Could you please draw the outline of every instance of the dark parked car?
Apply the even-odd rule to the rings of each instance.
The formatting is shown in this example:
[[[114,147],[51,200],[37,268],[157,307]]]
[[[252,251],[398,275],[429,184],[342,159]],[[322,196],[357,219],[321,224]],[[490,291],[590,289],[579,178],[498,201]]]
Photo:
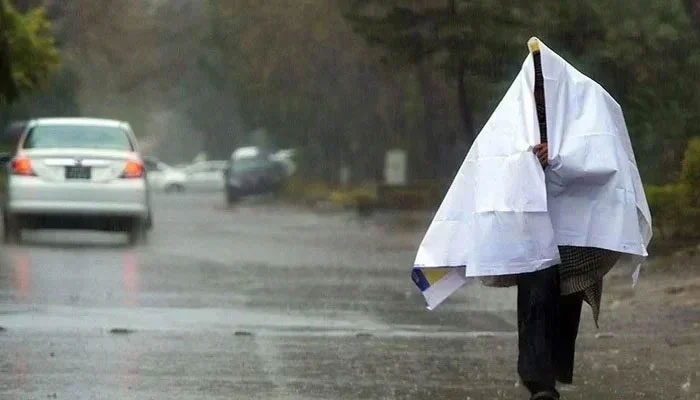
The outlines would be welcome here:
[[[286,175],[284,165],[272,159],[269,153],[253,148],[240,149],[232,156],[225,173],[225,189],[227,203],[230,204],[234,203],[242,197],[251,195],[273,193],[277,193],[283,184]]]

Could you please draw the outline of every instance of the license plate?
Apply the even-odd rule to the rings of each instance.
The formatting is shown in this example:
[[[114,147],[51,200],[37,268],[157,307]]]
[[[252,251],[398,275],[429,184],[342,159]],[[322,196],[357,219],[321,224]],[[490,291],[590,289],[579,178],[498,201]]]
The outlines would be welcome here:
[[[66,167],[65,174],[65,179],[91,179],[91,171],[90,167],[76,166],[71,167]]]

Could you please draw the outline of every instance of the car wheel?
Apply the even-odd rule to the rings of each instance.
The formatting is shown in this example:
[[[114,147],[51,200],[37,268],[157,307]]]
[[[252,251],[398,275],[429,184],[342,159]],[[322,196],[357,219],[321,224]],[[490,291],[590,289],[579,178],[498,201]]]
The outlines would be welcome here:
[[[145,244],[147,239],[147,230],[146,221],[139,218],[134,220],[130,223],[128,234],[129,244],[133,246],[134,245]]]
[[[226,193],[226,201],[228,206],[231,206],[236,204],[239,200],[239,196],[235,193],[234,194],[231,190],[227,190]]]
[[[179,184],[170,184],[165,187],[165,192],[168,193],[179,193],[184,192],[185,189],[183,185]]]
[[[21,222],[15,217],[9,216],[5,216],[3,219],[4,236],[3,237],[5,243],[10,244],[20,244],[22,237]]]

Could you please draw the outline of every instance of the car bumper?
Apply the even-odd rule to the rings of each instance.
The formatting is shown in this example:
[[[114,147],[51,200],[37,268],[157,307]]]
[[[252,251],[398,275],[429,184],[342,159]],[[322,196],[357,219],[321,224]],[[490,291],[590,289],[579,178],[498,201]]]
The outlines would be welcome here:
[[[124,179],[107,183],[77,182],[49,182],[33,177],[11,177],[9,184],[9,194],[6,204],[6,212],[17,215],[61,215],[84,216],[147,217],[149,212],[147,187],[143,179]]]

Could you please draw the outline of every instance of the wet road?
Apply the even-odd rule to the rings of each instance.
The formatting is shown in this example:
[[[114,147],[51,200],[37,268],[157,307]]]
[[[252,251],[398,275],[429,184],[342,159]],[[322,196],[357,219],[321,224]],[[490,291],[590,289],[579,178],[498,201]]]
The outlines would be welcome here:
[[[408,275],[421,229],[406,232],[395,224],[397,217],[385,215],[362,221],[349,214],[320,214],[291,207],[253,202],[231,209],[224,208],[222,196],[189,194],[156,197],[156,228],[145,246],[127,247],[125,236],[89,233],[41,232],[26,235],[26,244],[0,249],[0,399],[406,399],[459,399],[526,398],[515,374],[514,291],[477,288],[465,290],[436,312],[427,312]],[[700,398],[696,391],[698,358],[656,360],[659,350],[650,335],[636,334],[602,343],[588,330],[581,339],[588,352],[581,357],[584,371],[580,389],[570,393],[568,399],[596,393],[601,398]],[[654,361],[656,366],[649,373],[662,380],[673,376],[672,386],[650,384],[647,388],[624,383],[603,387],[600,382],[614,382]],[[667,372],[680,362],[684,371]]]

